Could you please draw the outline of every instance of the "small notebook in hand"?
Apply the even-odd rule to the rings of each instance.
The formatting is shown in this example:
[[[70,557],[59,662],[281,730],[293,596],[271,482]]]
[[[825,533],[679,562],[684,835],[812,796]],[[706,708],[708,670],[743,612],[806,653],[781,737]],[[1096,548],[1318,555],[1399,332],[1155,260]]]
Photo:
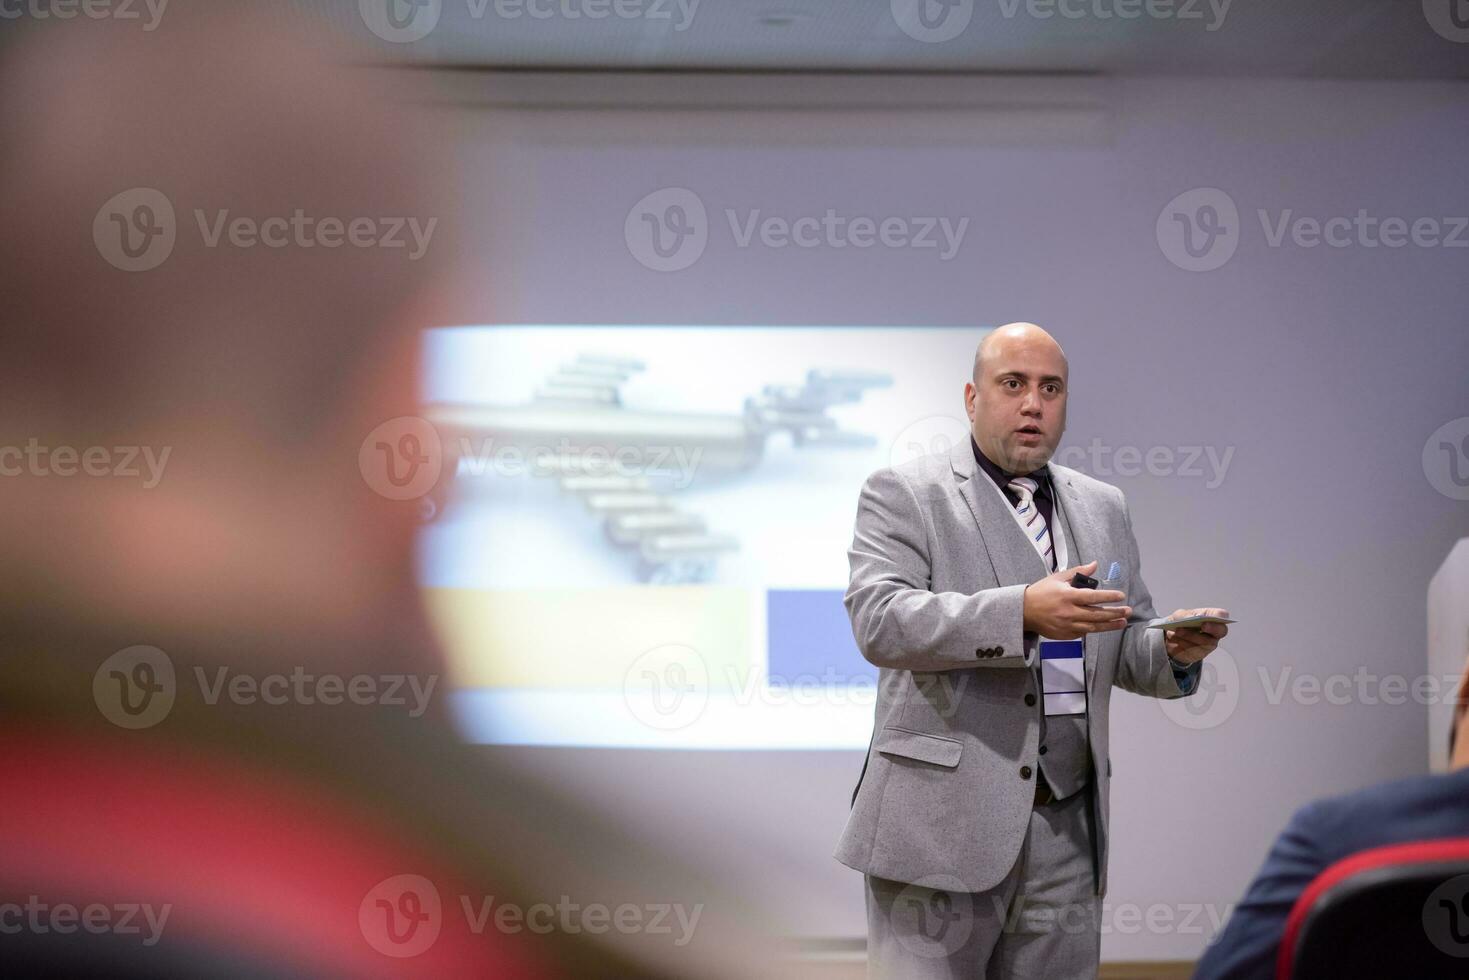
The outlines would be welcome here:
[[[1165,621],[1150,625],[1147,629],[1197,629],[1206,623],[1230,624],[1238,621],[1232,619],[1215,616],[1196,616],[1170,621]]]

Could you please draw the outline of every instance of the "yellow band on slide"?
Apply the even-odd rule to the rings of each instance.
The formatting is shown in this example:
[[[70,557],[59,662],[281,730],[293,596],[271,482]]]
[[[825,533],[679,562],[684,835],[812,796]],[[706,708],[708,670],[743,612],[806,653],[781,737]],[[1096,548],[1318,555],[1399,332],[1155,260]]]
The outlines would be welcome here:
[[[689,648],[706,669],[709,692],[738,690],[749,682],[752,663],[752,615],[764,597],[744,588],[701,586],[633,586],[616,588],[496,590],[427,587],[423,592],[431,620],[447,650],[455,684],[461,687],[622,691],[629,671],[648,665],[649,652],[668,646]],[[672,657],[689,663],[689,652],[674,650]]]

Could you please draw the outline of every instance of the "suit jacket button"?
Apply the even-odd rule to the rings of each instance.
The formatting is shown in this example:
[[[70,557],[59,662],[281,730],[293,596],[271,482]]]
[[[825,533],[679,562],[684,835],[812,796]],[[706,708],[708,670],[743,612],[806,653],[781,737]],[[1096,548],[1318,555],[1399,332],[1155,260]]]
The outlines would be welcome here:
[[[1034,706],[1036,703],[1036,699],[1035,695],[1031,693],[1027,693],[1024,698],[1024,703],[1028,706]]]
[[[983,658],[985,654],[982,648],[976,648],[975,653],[976,658]]]
[[[1032,769],[1028,766],[1022,766],[1020,770],[1021,779],[1028,780],[1032,777]]]
[[[1043,755],[1047,753],[1047,746],[1043,745],[1039,747],[1039,755]]]
[[[996,656],[1003,655],[1004,651],[1003,646],[998,646],[994,648]]]

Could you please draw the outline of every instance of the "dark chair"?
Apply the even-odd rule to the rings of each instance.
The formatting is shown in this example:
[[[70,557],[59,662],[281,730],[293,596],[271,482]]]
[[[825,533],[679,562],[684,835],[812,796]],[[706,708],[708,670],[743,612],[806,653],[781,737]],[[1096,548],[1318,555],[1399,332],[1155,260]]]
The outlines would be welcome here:
[[[1277,963],[1277,980],[1349,980],[1353,978],[1469,978],[1469,838],[1450,838],[1385,846],[1353,854],[1324,870],[1299,897],[1288,919]]]

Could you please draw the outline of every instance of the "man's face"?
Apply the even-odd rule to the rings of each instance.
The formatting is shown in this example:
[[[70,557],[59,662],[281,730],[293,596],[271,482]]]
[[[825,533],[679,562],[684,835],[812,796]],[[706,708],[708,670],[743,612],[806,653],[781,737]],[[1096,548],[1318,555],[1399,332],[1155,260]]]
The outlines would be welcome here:
[[[1046,338],[998,338],[986,350],[976,382],[965,384],[966,407],[975,439],[984,455],[1012,474],[1027,474],[1045,465],[1054,453],[1065,429],[1067,397],[1067,367],[1063,354]]]

